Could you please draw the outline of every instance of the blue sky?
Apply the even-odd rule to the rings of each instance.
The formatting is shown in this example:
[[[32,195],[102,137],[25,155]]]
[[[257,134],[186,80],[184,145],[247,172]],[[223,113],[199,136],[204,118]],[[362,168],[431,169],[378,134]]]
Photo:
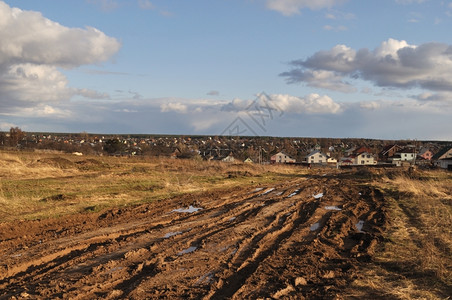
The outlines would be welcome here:
[[[433,139],[452,140],[451,120],[452,104],[452,1],[414,0],[382,0],[378,1],[338,0],[231,0],[227,1],[99,0],[68,1],[23,0],[19,1],[0,1],[0,131],[17,125],[26,131],[174,134],[225,134],[330,137],[361,137],[395,139]]]

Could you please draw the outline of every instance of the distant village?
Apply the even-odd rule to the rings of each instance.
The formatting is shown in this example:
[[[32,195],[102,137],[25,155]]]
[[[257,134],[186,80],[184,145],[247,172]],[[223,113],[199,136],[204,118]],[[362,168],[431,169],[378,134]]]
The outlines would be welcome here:
[[[37,133],[25,132],[16,127],[7,132],[0,132],[0,147],[8,149],[27,149],[35,151],[58,151],[80,155],[151,156],[167,157],[177,159],[213,160],[232,163],[291,164],[309,167],[329,167],[390,166],[398,167],[414,165],[427,168],[440,168],[452,170],[452,142],[439,141],[385,140],[346,138],[294,138],[270,137],[194,136],[134,135],[106,135],[83,133],[72,134],[56,133]]]

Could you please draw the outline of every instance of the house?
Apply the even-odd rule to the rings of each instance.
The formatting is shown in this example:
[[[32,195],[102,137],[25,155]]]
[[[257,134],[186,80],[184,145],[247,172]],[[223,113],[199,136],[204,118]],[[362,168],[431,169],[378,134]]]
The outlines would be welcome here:
[[[397,152],[403,148],[403,147],[396,144],[392,144],[385,146],[381,152],[380,150],[379,157],[382,160],[388,160],[388,159],[393,157]]]
[[[416,155],[416,149],[413,147],[407,147],[398,151],[397,154],[400,155],[400,160],[403,161],[412,161],[415,159]]]
[[[280,152],[272,156],[271,157],[270,159],[271,163],[295,163],[296,161],[296,160],[292,158],[287,154],[283,152]]]
[[[306,156],[305,159],[306,162],[312,164],[320,164],[327,163],[328,158],[327,155],[324,154],[318,150],[315,150]]]
[[[373,165],[377,163],[372,153],[368,152],[363,152],[356,155],[353,160],[355,165]]]
[[[452,158],[452,147],[448,146],[441,149],[436,154],[432,156],[432,161],[434,161],[436,165],[436,166],[441,167],[442,164],[444,167],[445,162],[442,163],[442,160],[450,158]]]
[[[443,169],[446,169],[452,171],[452,157],[448,157],[450,158],[444,158],[439,160],[439,167]]]
[[[341,159],[341,165],[374,165],[378,162],[377,161],[372,153],[370,148],[366,147],[362,147],[355,149],[353,152],[342,158]]]
[[[438,160],[446,158],[452,157],[452,147],[448,146],[450,147],[445,147],[439,150],[436,154],[432,156],[432,160]]]
[[[419,152],[417,156],[429,161],[431,160],[433,156],[433,152],[430,149],[426,148],[422,148]]]

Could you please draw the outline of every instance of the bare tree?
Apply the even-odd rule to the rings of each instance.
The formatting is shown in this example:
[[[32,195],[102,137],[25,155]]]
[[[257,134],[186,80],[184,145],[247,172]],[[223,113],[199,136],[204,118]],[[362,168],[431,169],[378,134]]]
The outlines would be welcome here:
[[[15,147],[17,147],[22,140],[23,140],[25,136],[25,132],[24,132],[18,127],[14,127],[16,128],[11,127],[10,130],[9,142],[10,146]]]

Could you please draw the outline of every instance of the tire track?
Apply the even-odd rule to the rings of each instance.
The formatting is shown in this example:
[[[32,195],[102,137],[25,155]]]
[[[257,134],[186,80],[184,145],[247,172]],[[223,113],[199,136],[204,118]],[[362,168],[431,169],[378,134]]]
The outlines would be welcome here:
[[[57,234],[57,226],[47,228],[42,243],[30,242],[28,248],[20,248],[21,239],[12,237],[0,245],[0,253],[7,253],[0,282],[0,298],[16,296],[24,292],[38,298],[100,298],[161,299],[202,298],[206,299],[313,296],[331,295],[332,291],[327,285],[339,286],[349,279],[357,262],[371,255],[385,222],[382,194],[369,187],[357,186],[339,176],[315,176],[309,179],[299,178],[276,185],[261,186],[259,190],[252,189],[239,191],[211,193],[201,197],[175,198],[166,202],[103,214],[97,219],[101,227],[95,228],[96,218],[85,224],[77,223],[77,234]],[[203,209],[193,213],[181,213],[173,210],[190,205]],[[15,244],[19,249],[18,254],[5,248]],[[330,211],[325,207],[337,205],[342,210]],[[362,231],[355,225],[361,221]]]

